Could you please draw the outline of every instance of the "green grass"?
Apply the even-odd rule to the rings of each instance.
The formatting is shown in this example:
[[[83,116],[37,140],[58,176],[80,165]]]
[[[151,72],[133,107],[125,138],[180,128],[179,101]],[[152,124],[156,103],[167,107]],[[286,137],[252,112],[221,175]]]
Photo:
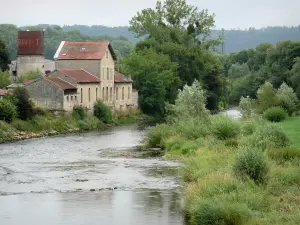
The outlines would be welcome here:
[[[300,116],[296,116],[298,117],[290,117],[288,118],[284,121],[280,123],[283,129],[290,139],[291,140],[291,144],[292,146],[300,149]]]

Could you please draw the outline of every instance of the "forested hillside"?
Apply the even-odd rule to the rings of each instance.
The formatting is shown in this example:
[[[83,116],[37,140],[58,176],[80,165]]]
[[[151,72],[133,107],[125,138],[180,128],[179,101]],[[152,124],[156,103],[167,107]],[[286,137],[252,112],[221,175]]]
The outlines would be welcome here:
[[[130,42],[123,36],[96,35],[92,36],[87,35],[83,34],[78,30],[65,31],[60,27],[56,25],[51,26],[47,25],[39,26],[35,26],[19,28],[17,26],[8,24],[0,24],[0,39],[2,39],[7,47],[11,61],[16,58],[17,50],[17,40],[18,30],[22,29],[23,30],[29,29],[30,30],[36,30],[45,29],[45,55],[47,59],[52,59],[61,41],[110,41],[112,44],[118,57],[121,58],[128,55],[132,50],[134,45]]]

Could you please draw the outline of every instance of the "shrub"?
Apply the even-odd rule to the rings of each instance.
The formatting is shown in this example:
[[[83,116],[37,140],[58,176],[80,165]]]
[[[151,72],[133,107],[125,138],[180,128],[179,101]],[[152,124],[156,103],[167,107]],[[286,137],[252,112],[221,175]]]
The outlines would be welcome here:
[[[34,107],[33,110],[33,116],[45,116],[46,115],[46,111],[42,108],[38,107]]]
[[[26,88],[20,87],[18,88],[17,88],[13,91],[13,95],[16,97],[17,101],[17,105],[18,117],[23,120],[31,119],[33,116],[33,107],[31,102],[29,98],[29,94]]]
[[[289,139],[282,129],[277,124],[269,123],[265,123],[258,127],[256,131],[248,138],[244,140],[244,145],[249,146],[256,148],[258,148],[264,151],[264,150],[272,148],[280,148],[288,146],[290,144],[290,140]]]
[[[298,158],[296,159],[300,159],[300,150],[295,148],[287,147],[288,148],[270,149],[268,152],[268,156],[273,159],[280,162],[284,161],[288,161]]]
[[[94,108],[94,116],[98,118],[102,122],[107,124],[112,122],[112,112],[110,108],[101,101],[99,100],[95,103]]]
[[[235,121],[227,116],[219,115],[212,117],[212,119],[211,130],[215,137],[219,139],[220,140],[225,140],[237,137],[240,132],[240,126],[238,122],[236,121]]]
[[[240,152],[237,157],[236,162],[233,167],[233,170],[236,176],[242,178],[249,178],[258,184],[266,183],[269,170],[269,168],[267,160],[265,156],[261,151],[260,149],[255,149],[247,147],[248,148],[245,148],[241,151]]]
[[[11,122],[17,115],[17,110],[16,106],[11,103],[10,101],[6,100],[1,100],[0,103],[0,120],[3,120],[7,122]]]
[[[250,217],[250,213],[248,209],[244,204],[232,203],[224,203],[209,201],[204,201],[199,200],[199,203],[195,205],[192,211],[192,218],[193,224],[198,225],[239,225],[246,224]]]
[[[278,122],[283,121],[286,117],[286,113],[284,109],[280,107],[272,107],[268,109],[264,112],[264,114],[263,115],[265,119],[266,119],[272,122]]]
[[[239,109],[243,117],[246,118],[250,117],[255,113],[255,109],[257,104],[255,100],[248,97],[247,98],[241,97],[239,104]]]
[[[144,139],[145,146],[150,148],[154,148],[158,147],[163,148],[164,146],[164,145],[163,141],[172,136],[176,134],[175,130],[174,129],[171,125],[163,124],[159,124],[154,127],[150,127],[146,129],[146,135]]]
[[[90,124],[83,120],[78,120],[77,123],[79,129],[81,130],[85,130],[86,131],[91,129]]]
[[[86,110],[83,106],[74,106],[73,108],[72,115],[75,119],[79,120],[83,120],[86,116],[87,115]]]
[[[33,127],[32,129],[32,124],[30,122],[18,119],[16,119],[12,121],[11,125],[19,131],[24,131],[22,132],[28,131],[32,131]]]
[[[3,121],[0,120],[0,143],[2,143],[6,141],[12,140],[14,136],[15,132],[15,129],[7,123]]]
[[[209,133],[207,122],[204,122],[204,120],[192,118],[189,118],[185,120],[179,120],[177,124],[176,122],[176,128],[178,132],[182,134],[182,136],[188,139],[197,139],[200,137],[204,137],[208,135]]]

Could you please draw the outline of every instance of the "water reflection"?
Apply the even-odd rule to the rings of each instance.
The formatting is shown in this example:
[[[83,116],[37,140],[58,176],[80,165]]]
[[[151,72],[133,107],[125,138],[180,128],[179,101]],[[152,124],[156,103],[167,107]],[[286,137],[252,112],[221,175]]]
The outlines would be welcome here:
[[[145,190],[139,190],[135,191],[130,191],[90,192],[64,193],[38,194],[30,194],[6,196],[1,197],[0,208],[1,208],[0,215],[2,219],[1,225],[13,225],[17,224],[28,225],[38,224],[49,225],[85,225],[94,224],[117,225],[165,225],[169,224],[182,225],[183,221],[180,211],[180,207],[179,194],[175,191]]]

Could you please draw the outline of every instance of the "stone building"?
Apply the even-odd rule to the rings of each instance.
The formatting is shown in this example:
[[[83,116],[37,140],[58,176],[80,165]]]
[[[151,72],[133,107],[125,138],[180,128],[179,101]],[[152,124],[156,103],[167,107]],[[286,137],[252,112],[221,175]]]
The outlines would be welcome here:
[[[66,68],[73,69],[82,69],[97,77],[101,80],[99,97],[109,106],[115,110],[121,110],[123,111],[131,107],[137,107],[137,102],[132,102],[132,80],[120,73],[115,71],[117,58],[115,53],[110,43],[108,42],[70,42],[62,41],[54,57],[56,69],[62,69]],[[133,95],[136,96],[137,92]]]

